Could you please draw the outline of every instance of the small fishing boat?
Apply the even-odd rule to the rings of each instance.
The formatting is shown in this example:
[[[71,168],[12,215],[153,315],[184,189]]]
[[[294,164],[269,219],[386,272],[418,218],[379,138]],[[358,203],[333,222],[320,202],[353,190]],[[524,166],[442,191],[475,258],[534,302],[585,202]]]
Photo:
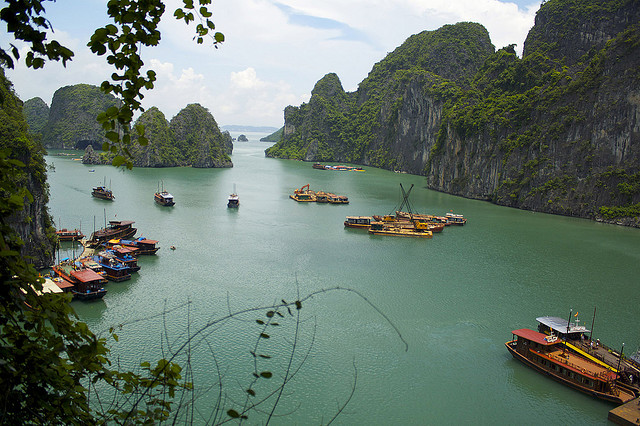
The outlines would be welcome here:
[[[344,222],[344,226],[346,227],[364,229],[368,229],[373,219],[371,216],[347,216]]]
[[[466,224],[467,220],[463,215],[459,214],[450,213],[446,213],[446,215],[445,216],[450,224],[457,225],[461,226]]]
[[[168,206],[166,207],[174,206],[175,204],[174,198],[172,194],[165,190],[162,181],[162,189],[160,189],[160,183],[158,189],[154,195],[154,199],[156,203],[162,206]]]
[[[141,255],[154,255],[160,249],[156,245],[159,241],[147,239],[143,237],[139,237],[138,239],[132,240],[121,239],[115,243],[126,247],[137,248],[136,254]],[[108,242],[111,243],[112,241]]]
[[[236,190],[235,183],[233,193],[229,195],[227,206],[229,208],[238,208],[239,206],[239,197]]]
[[[518,329],[512,331],[513,339],[505,343],[507,349],[515,359],[543,374],[549,376],[555,380],[572,388],[600,399],[618,404],[625,403],[637,397],[633,391],[616,383],[619,374],[604,366],[568,349],[564,340],[555,335],[551,335],[528,329]]]
[[[80,230],[76,229],[71,230],[64,228],[55,231],[59,241],[78,241],[85,237]]]
[[[312,167],[315,169],[324,170],[326,170],[325,165],[318,163],[314,163]]]
[[[310,189],[309,183],[299,189],[295,189],[293,195],[290,195],[290,198],[298,202],[316,202],[316,193]]]

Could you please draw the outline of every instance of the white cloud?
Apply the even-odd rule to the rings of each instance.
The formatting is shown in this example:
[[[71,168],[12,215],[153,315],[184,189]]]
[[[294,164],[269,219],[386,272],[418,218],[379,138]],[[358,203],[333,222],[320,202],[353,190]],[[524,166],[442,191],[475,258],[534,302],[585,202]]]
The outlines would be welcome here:
[[[527,33],[532,25],[540,0],[529,5],[523,0],[504,1],[488,0],[322,0],[308,3],[297,0],[218,0],[211,5],[216,29],[224,33],[227,40],[217,50],[208,43],[199,45],[193,41],[194,28],[173,19],[173,11],[182,5],[181,0],[166,0],[166,11],[161,25],[162,39],[159,47],[143,49],[142,58],[158,75],[155,90],[145,93],[144,107],[157,106],[169,119],[187,104],[197,102],[210,110],[220,125],[237,124],[282,126],[284,107],[308,101],[309,93],[317,81],[329,72],[335,72],[340,78],[346,91],[354,91],[374,65],[413,34],[462,21],[479,22],[486,27],[496,48],[516,43],[520,52]],[[65,70],[60,64],[48,64],[44,70],[32,71],[21,66],[7,73],[23,101],[37,95],[49,103],[55,90],[62,86],[79,83],[100,84],[111,72],[104,59],[91,54],[85,44],[95,27],[100,1],[84,5],[78,13],[96,10],[92,17],[86,19],[79,15],[56,24],[56,39],[71,47],[77,55]],[[74,6],[65,2],[55,2],[56,12],[67,17]],[[8,37],[0,34],[0,42]]]

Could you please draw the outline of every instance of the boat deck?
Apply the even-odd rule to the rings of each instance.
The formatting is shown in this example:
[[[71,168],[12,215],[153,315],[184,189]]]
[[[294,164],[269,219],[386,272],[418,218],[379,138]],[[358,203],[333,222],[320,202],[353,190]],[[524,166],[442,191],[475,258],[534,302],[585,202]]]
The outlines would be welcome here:
[[[636,398],[609,411],[608,415],[608,419],[614,423],[621,425],[636,425],[640,424],[640,398]]]
[[[606,368],[580,356],[574,354],[568,350],[564,351],[559,349],[554,351],[547,353],[548,357],[557,362],[563,363],[568,367],[578,371],[579,372],[585,374],[585,373],[603,380],[615,380],[617,375],[607,368]]]

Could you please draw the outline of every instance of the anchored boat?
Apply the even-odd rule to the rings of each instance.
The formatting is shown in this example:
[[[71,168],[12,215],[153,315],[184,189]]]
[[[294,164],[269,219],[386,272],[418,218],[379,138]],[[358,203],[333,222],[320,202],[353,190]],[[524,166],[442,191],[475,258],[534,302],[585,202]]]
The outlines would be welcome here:
[[[603,366],[583,356],[568,350],[563,340],[554,335],[549,335],[528,329],[512,330],[513,338],[504,344],[516,360],[551,378],[570,387],[603,400],[619,404],[625,403],[635,398],[634,392],[617,384],[618,374],[611,369]]]
[[[172,194],[165,190],[162,181],[162,189],[158,188],[158,191],[154,195],[154,201],[158,204],[162,206],[168,206],[166,207],[174,206],[175,204],[174,198]]]

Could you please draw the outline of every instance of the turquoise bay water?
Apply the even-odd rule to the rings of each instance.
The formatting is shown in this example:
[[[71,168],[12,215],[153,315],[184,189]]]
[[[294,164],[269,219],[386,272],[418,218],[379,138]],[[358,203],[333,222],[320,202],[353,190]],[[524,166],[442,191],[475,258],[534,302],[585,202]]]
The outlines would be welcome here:
[[[46,160],[56,169],[49,173],[51,214],[62,227],[78,227],[88,234],[110,219],[134,220],[139,235],[161,241],[157,256],[140,258],[141,272],[130,281],[108,284],[106,298],[94,303],[72,302],[79,315],[97,334],[118,326],[120,339],[112,348],[121,363],[134,367],[142,360],[153,360],[174,351],[192,335],[192,359],[179,358],[200,390],[213,386],[222,375],[228,409],[244,401],[243,391],[252,379],[254,347],[274,357],[260,362],[258,371],[274,371],[273,383],[283,377],[295,336],[295,321],[286,312],[280,326],[269,328],[270,339],[257,338],[262,329],[255,322],[266,310],[244,314],[196,333],[208,323],[233,311],[293,300],[323,289],[347,288],[362,294],[334,289],[304,301],[293,366],[307,359],[285,390],[274,424],[325,424],[348,398],[355,380],[355,394],[336,422],[340,424],[603,424],[612,406],[566,388],[515,362],[504,347],[514,328],[535,327],[537,315],[568,316],[570,308],[589,329],[596,306],[595,336],[616,349],[625,343],[625,353],[637,350],[640,341],[639,310],[640,231],[582,220],[516,210],[427,190],[423,178],[370,168],[363,172],[314,171],[310,163],[264,158],[268,144],[257,142],[261,135],[247,134],[251,142],[235,142],[232,169],[166,168],[119,171],[109,166],[89,166],[52,151]],[[399,183],[408,189],[413,184],[410,200],[415,211],[442,214],[449,211],[465,214],[469,221],[465,227],[449,227],[431,240],[376,236],[343,227],[344,216],[391,213],[402,200]],[[349,196],[350,205],[296,204],[288,195],[308,182],[311,188]],[[175,208],[156,206],[152,199],[160,181],[176,198]],[[91,187],[104,182],[112,188],[117,200],[110,202],[91,198]],[[216,387],[198,400],[198,408],[205,412],[215,403]],[[225,202],[235,187],[240,197],[240,209],[228,209]],[[265,417],[250,412],[249,424],[261,423]],[[60,257],[73,255],[72,245],[64,244]],[[266,393],[262,378],[255,390]],[[195,416],[196,424],[206,424],[206,419]],[[387,322],[367,300],[391,320]]]

